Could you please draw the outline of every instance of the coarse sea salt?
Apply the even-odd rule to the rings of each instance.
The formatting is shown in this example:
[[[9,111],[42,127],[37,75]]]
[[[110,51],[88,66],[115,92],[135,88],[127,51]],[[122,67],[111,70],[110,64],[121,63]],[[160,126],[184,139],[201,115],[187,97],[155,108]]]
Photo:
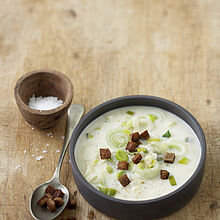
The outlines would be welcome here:
[[[21,165],[17,165],[15,168],[16,170],[21,167]]]
[[[35,97],[35,95],[33,95],[29,102],[29,107],[30,107],[34,109],[41,110],[39,111],[44,110],[50,110],[58,107],[63,104],[63,101],[58,99],[58,97],[55,97],[51,96],[45,97],[39,96],[41,97]]]
[[[43,156],[40,156],[36,157],[36,160],[38,161],[44,158]]]

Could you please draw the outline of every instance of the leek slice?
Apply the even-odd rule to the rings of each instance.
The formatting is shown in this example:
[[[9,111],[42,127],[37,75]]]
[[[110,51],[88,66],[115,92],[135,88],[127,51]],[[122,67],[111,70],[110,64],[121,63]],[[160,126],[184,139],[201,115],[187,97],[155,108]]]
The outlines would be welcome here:
[[[149,114],[148,115],[148,116],[153,123],[156,119],[157,119],[159,118],[155,115]]]
[[[178,161],[178,163],[183,164],[188,164],[190,161],[188,158],[184,157],[182,159]]]
[[[144,148],[137,148],[137,150],[136,148],[137,152],[145,152],[146,154],[147,150]]]
[[[98,186],[99,191],[105,194],[110,196],[114,196],[116,194],[117,190],[112,188],[102,187]]]
[[[95,164],[100,160],[98,159],[94,161],[94,165]]]
[[[119,150],[117,151],[115,156],[118,161],[127,161],[129,158],[125,151],[121,150]]]
[[[129,130],[133,130],[134,129],[132,121],[125,121],[121,123],[121,127],[126,129]]]
[[[132,111],[127,111],[126,114],[132,115],[136,114]]]
[[[151,138],[147,140],[148,143],[155,142],[160,142],[161,140],[157,138]]]
[[[113,171],[113,170],[111,166],[109,164],[106,168],[107,171],[110,175]]]
[[[93,135],[89,133],[86,133],[87,140],[88,139],[93,138]]]
[[[129,162],[129,165],[128,170],[131,171],[134,165],[133,162]]]
[[[148,168],[144,163],[138,163],[136,167],[135,171],[138,175],[144,179],[151,179],[157,176],[158,176],[159,172],[159,168],[158,163],[155,159],[154,166],[152,168]]]
[[[110,146],[120,148],[125,147],[127,143],[128,142],[130,137],[127,131],[126,131],[122,129],[115,129],[113,130],[112,130],[108,132],[106,137],[106,141],[109,147]]]
[[[170,138],[171,136],[169,129],[164,135],[163,133],[163,137]]]
[[[124,174],[126,172],[124,171],[119,171],[116,175],[117,179],[118,178]]]
[[[176,181],[174,177],[175,176],[169,176],[169,181],[171,186],[173,186],[177,185]]]

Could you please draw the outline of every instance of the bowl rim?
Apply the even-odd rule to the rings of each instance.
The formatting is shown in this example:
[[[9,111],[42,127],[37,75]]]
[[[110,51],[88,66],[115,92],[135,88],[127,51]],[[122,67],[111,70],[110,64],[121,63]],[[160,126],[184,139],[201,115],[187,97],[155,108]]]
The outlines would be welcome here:
[[[73,94],[73,85],[70,79],[64,74],[58,71],[49,69],[38,69],[40,70],[36,70],[28,72],[19,78],[15,86],[14,91],[14,96],[17,104],[20,105],[21,108],[30,113],[36,115],[50,115],[54,113],[56,113],[64,109],[72,102]],[[67,95],[67,97],[63,104],[56,108],[55,108],[48,110],[40,110],[34,109],[28,106],[21,98],[19,93],[19,89],[21,84],[24,80],[40,73],[48,73],[52,75],[54,75],[60,78],[66,82],[70,88],[70,92]]]
[[[169,100],[159,97],[155,96],[141,95],[132,95],[128,96],[124,96],[115,98],[107,101],[97,106],[92,109],[87,113],[85,115],[80,121],[77,125],[73,133],[70,141],[69,148],[70,160],[72,168],[77,176],[84,185],[86,187],[94,193],[103,198],[109,200],[113,202],[119,202],[117,203],[132,205],[132,204],[143,205],[151,203],[159,202],[159,201],[168,199],[173,196],[179,193],[183,189],[187,186],[190,185],[199,173],[205,163],[206,153],[206,141],[204,133],[199,123],[191,113],[181,106]],[[113,103],[118,101],[122,101],[132,99],[136,99],[134,98],[141,99],[151,99],[165,103],[171,106],[176,108],[184,113],[194,124],[198,129],[201,136],[201,140],[200,144],[201,148],[201,154],[198,166],[190,178],[182,185],[174,191],[163,196],[152,199],[142,200],[130,200],[120,199],[105,195],[99,191],[86,180],[81,173],[79,169],[75,160],[75,147],[73,144],[73,140],[77,133],[80,128],[87,119],[97,111],[102,108]],[[79,137],[79,135],[75,141],[75,145],[76,143]],[[91,122],[86,125],[83,129],[88,126]],[[100,116],[97,116],[93,121]],[[176,115],[183,120],[180,116]],[[134,104],[129,106],[135,106]],[[191,128],[191,126],[186,122]],[[170,112],[169,110],[166,111]],[[123,106],[124,107],[127,105]],[[153,106],[156,107],[158,106]],[[113,108],[116,109],[118,108]]]

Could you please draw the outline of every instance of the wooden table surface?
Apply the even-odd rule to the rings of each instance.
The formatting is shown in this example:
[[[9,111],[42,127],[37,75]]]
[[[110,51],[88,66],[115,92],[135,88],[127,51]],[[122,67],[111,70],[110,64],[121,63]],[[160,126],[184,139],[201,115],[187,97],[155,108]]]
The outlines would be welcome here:
[[[58,160],[59,155],[56,151],[61,149],[63,141],[61,137],[65,131],[65,120],[54,129],[46,130],[39,130],[26,123],[20,114],[13,97],[13,90],[17,80],[28,71],[45,68],[53,69],[63,72],[71,79],[74,86],[74,96],[73,103],[80,103],[84,105],[86,112],[101,103],[109,99],[125,95],[140,94],[154,95],[169,99],[181,105],[187,109],[197,118],[205,132],[207,143],[207,156],[205,174],[200,189],[193,199],[183,208],[166,219],[176,220],[213,219],[220,218],[220,106],[220,0],[187,0],[183,1],[165,0],[62,0],[0,0],[0,158],[0,219],[32,219],[29,210],[29,198],[34,188],[39,184],[51,178]],[[76,220],[93,219],[109,220],[110,218],[92,208],[78,192],[76,211],[66,211],[61,218],[66,219],[71,216],[76,216]],[[68,152],[62,165],[61,180],[69,189],[72,194],[77,189],[72,176]],[[90,210],[94,211],[95,217],[87,217]],[[35,160],[40,154],[45,157],[39,161]],[[46,135],[52,131],[53,137]],[[42,154],[42,149],[48,151]]]

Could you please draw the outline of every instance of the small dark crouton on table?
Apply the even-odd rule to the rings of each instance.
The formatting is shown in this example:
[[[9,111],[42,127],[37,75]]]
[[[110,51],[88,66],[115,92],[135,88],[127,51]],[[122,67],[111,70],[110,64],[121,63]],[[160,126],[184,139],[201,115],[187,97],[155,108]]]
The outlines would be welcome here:
[[[76,209],[76,205],[77,205],[76,199],[70,198],[68,204],[68,208],[71,209]]]
[[[126,174],[124,174],[118,178],[118,180],[124,188],[125,187],[130,183],[130,181]]]
[[[148,138],[149,140],[150,134],[149,136],[148,130],[146,130],[140,134],[141,139],[147,140]]]
[[[175,154],[174,153],[170,153],[166,152],[164,155],[164,162],[167,163],[173,163],[175,159]]]
[[[160,170],[160,175],[161,179],[168,179],[170,173],[166,170]]]
[[[126,148],[126,150],[129,150],[130,152],[134,152],[136,148],[138,145],[137,143],[133,142],[128,142]]]
[[[118,163],[118,169],[123,170],[128,170],[129,163],[126,161],[121,161],[119,162]]]
[[[141,160],[142,159],[142,155],[138,153],[138,154],[135,155],[132,159],[132,160],[134,164],[138,164]]]
[[[100,155],[101,159],[106,159],[111,158],[111,153],[109,149],[107,148],[100,148]]]
[[[131,134],[131,141],[134,142],[135,142],[139,141],[140,137],[140,136],[139,132],[135,132]]]

